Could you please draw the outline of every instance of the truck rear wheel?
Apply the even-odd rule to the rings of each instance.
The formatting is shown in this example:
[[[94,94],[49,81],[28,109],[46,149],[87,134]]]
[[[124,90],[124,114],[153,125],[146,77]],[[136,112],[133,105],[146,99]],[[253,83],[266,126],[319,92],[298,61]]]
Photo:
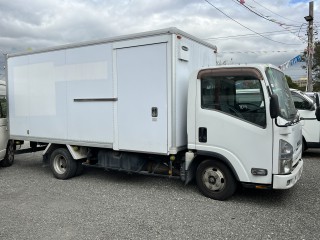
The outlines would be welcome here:
[[[7,146],[5,158],[1,161],[0,160],[0,165],[3,167],[8,167],[12,165],[14,161],[14,151],[15,149],[14,145],[14,141],[13,140],[9,140]]]
[[[55,177],[59,179],[67,179],[75,176],[77,169],[77,163],[73,158],[69,151],[67,149],[63,148],[58,148],[52,152],[50,159],[50,167]]]
[[[224,200],[232,196],[236,189],[236,181],[232,173],[226,165],[218,161],[210,160],[205,160],[198,166],[196,174],[196,178],[197,184],[201,192],[206,196],[213,199],[218,200]]]

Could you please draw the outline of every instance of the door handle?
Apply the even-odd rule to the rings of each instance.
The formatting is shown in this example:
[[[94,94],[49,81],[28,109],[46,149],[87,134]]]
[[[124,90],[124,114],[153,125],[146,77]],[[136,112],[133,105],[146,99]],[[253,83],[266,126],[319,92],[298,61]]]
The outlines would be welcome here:
[[[207,128],[203,127],[200,127],[199,130],[199,142],[201,142],[206,143],[207,141]]]

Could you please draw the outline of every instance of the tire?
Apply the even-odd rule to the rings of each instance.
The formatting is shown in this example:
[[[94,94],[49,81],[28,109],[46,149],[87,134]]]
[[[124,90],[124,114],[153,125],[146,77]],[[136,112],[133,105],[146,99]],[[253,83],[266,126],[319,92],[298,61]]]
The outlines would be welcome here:
[[[306,142],[305,141],[303,137],[302,142],[302,153],[303,153],[308,149],[307,146]]]
[[[13,140],[9,140],[7,146],[5,158],[0,162],[0,165],[3,167],[8,167],[12,165],[14,161],[14,153],[15,149],[14,142]]]
[[[30,141],[32,142],[29,143],[30,147],[30,148],[35,149],[37,148],[37,142]]]
[[[76,176],[78,176],[82,174],[84,170],[84,166],[82,165],[83,161],[79,160],[76,161],[77,165],[77,169],[75,175]]]
[[[75,176],[77,169],[77,163],[73,158],[69,151],[67,149],[63,148],[59,148],[55,150],[51,153],[50,160],[50,167],[52,171],[54,176],[58,179],[64,179],[62,180],[68,179]]]
[[[210,198],[217,200],[224,200],[232,196],[236,190],[237,186],[237,183],[232,173],[226,165],[221,162],[213,160],[204,160],[198,167],[196,173],[196,179],[198,187],[202,194]]]

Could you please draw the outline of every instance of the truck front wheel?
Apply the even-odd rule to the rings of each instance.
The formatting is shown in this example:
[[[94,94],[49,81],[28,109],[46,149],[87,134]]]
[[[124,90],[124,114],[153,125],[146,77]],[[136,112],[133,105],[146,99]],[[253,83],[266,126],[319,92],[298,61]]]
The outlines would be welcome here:
[[[218,200],[224,200],[232,196],[236,189],[236,181],[232,173],[226,165],[221,162],[212,160],[206,160],[201,162],[197,169],[196,176],[197,185],[202,193],[206,196],[213,199]]]
[[[75,176],[77,169],[77,163],[73,158],[69,151],[67,149],[63,148],[58,148],[52,152],[50,159],[50,167],[55,177],[59,179],[67,179]]]

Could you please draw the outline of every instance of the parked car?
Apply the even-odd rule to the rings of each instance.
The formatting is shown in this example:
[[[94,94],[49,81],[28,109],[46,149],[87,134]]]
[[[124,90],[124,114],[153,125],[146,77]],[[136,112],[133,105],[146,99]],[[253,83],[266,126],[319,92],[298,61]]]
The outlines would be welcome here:
[[[305,95],[309,97],[315,102],[316,98],[315,100],[316,97],[316,94],[320,94],[319,93],[313,92],[303,92]]]
[[[7,124],[7,109],[6,88],[6,82],[2,80],[0,80],[0,166],[4,167],[11,166],[13,163],[14,159],[14,155],[15,145],[13,140],[9,140],[9,136]]]

